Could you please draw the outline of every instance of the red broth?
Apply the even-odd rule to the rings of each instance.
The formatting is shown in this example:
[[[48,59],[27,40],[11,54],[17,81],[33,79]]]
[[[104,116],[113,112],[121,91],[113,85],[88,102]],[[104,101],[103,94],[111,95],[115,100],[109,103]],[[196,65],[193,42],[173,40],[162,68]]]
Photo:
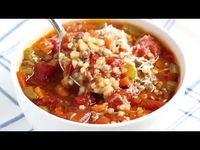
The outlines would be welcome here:
[[[65,55],[62,59],[62,64],[64,67],[64,72],[60,67],[58,61],[58,37],[56,33],[52,31],[38,40],[30,47],[24,50],[24,57],[17,73],[18,79],[24,94],[35,104],[46,111],[57,116],[68,120],[85,123],[98,124],[105,124],[118,123],[138,118],[148,114],[160,108],[172,98],[178,88],[180,74],[178,65],[175,57],[172,52],[155,37],[135,26],[118,22],[104,21],[91,21],[77,21],[64,24],[64,27],[67,32],[62,44],[62,51]],[[75,82],[80,83],[79,87]]]

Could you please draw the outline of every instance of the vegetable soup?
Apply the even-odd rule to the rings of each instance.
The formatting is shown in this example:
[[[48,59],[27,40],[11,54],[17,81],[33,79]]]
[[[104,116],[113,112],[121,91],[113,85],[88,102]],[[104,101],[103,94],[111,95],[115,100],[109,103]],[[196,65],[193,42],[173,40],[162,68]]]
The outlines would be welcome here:
[[[42,109],[57,116],[68,120],[85,123],[98,124],[109,124],[118,123],[135,119],[148,114],[160,108],[172,98],[178,87],[180,74],[179,70],[179,66],[173,53],[159,39],[137,27],[127,23],[123,23],[115,21],[99,20],[83,20],[81,21],[75,21],[63,24],[63,26],[67,33],[62,42],[62,64],[64,71],[61,68],[58,62],[58,36],[56,32],[52,31],[42,37],[31,46],[24,50],[24,56],[17,75],[19,82],[24,93],[31,101]]]

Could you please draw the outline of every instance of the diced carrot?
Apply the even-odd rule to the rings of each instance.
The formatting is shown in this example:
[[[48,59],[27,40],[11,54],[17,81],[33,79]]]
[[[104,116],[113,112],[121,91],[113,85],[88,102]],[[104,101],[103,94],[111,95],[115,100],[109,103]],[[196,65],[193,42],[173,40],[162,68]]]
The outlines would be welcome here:
[[[120,53],[121,52],[126,52],[127,50],[127,49],[121,46],[119,48]]]
[[[22,73],[18,71],[17,74],[18,79],[20,84],[23,90],[26,86],[26,84],[23,77]]]
[[[106,105],[105,104],[101,104],[97,105],[97,104],[93,106],[92,107],[91,109],[96,112],[101,112],[105,111],[106,107]]]
[[[120,47],[119,50],[121,52],[126,52],[128,50],[122,47]]]
[[[97,124],[106,124],[110,123],[110,119],[107,117],[103,116],[99,118],[94,122]]]
[[[125,77],[121,79],[120,82],[120,87],[130,87],[131,83],[131,80],[127,77]]]
[[[105,40],[105,44],[106,48],[110,49],[111,47],[111,45],[113,41],[114,40],[110,38],[106,38]]]
[[[56,107],[52,113],[59,117],[64,118],[66,118],[66,114],[64,114],[64,112],[63,107],[59,106],[57,107]]]
[[[95,36],[99,34],[94,30],[89,30],[89,32],[91,36]]]
[[[68,96],[69,95],[68,91],[61,85],[59,84],[55,87],[55,91],[58,92],[56,93],[63,97]]]
[[[39,44],[40,50],[44,52],[46,55],[50,53],[52,50],[52,49],[54,46],[53,42],[55,43],[57,42],[54,42],[56,40],[52,39],[50,40],[45,40],[40,42]]]
[[[38,85],[35,89],[36,94],[40,97],[38,98],[43,98],[45,94],[44,93],[43,89],[41,89]]]
[[[136,111],[129,111],[129,115],[130,119],[136,119],[137,118],[137,114]]]

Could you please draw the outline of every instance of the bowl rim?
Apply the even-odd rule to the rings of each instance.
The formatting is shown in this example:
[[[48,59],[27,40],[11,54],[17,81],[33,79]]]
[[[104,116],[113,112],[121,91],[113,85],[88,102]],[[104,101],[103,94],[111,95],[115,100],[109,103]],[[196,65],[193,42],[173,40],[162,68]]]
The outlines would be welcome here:
[[[182,81],[179,81],[179,86],[176,92],[170,100],[164,105],[158,109],[146,115],[139,118],[138,118],[124,122],[112,124],[96,124],[82,123],[69,120],[62,118],[45,111],[35,104],[30,100],[26,97],[22,90],[17,77],[16,72],[17,71],[19,66],[16,66],[20,63],[19,61],[23,59],[18,57],[23,54],[21,54],[24,50],[25,49],[21,50],[22,46],[23,44],[24,46],[23,39],[19,44],[17,49],[20,49],[20,53],[15,52],[17,54],[13,56],[17,59],[12,59],[15,61],[12,61],[11,66],[11,73],[12,79],[14,82],[14,86],[19,94],[23,96],[22,99],[25,99],[30,107],[33,107],[37,111],[46,117],[48,117],[53,120],[57,122],[62,122],[67,125],[68,124],[85,127],[91,128],[89,127],[98,128],[108,128],[117,127],[128,126],[134,124],[136,124],[148,119],[157,114],[162,110],[171,104],[177,96],[180,91],[182,91],[185,79],[186,69],[185,61],[185,57],[179,45],[173,37],[173,36],[168,33],[165,29],[160,26],[149,20],[143,19],[102,19],[105,20],[113,20],[117,21],[128,22],[141,28],[149,32],[146,26],[150,26],[156,30],[157,30],[157,34],[161,33],[173,42],[173,45],[175,45],[177,50],[178,50],[181,55],[180,57],[176,59],[181,61],[181,59],[183,64],[178,63],[180,64],[178,65],[182,66],[182,70],[180,66],[180,68]],[[72,21],[77,20],[93,20],[91,19],[64,19],[63,23],[64,22]],[[169,44],[170,42],[165,39],[159,37],[158,39],[162,41],[162,43],[165,42]],[[141,27],[139,24],[144,24],[145,27]],[[26,47],[27,46],[31,43],[26,43]],[[63,18],[58,20],[62,22]],[[46,30],[50,32],[50,29]],[[25,115],[26,117],[26,113],[23,112]],[[96,20],[100,20],[98,19],[93,19]],[[173,49],[172,52],[174,53]]]

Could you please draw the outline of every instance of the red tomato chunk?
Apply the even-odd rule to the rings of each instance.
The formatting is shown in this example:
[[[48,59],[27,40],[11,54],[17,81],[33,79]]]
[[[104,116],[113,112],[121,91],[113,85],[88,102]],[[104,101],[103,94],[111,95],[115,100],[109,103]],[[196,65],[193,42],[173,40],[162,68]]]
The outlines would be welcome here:
[[[154,56],[158,56],[160,52],[160,48],[161,50],[160,46],[156,40],[151,36],[146,36],[142,37],[141,39],[139,39],[137,43],[138,45],[137,49],[135,50],[135,54],[139,57],[141,57],[145,55],[148,50],[150,50],[150,51]]]

